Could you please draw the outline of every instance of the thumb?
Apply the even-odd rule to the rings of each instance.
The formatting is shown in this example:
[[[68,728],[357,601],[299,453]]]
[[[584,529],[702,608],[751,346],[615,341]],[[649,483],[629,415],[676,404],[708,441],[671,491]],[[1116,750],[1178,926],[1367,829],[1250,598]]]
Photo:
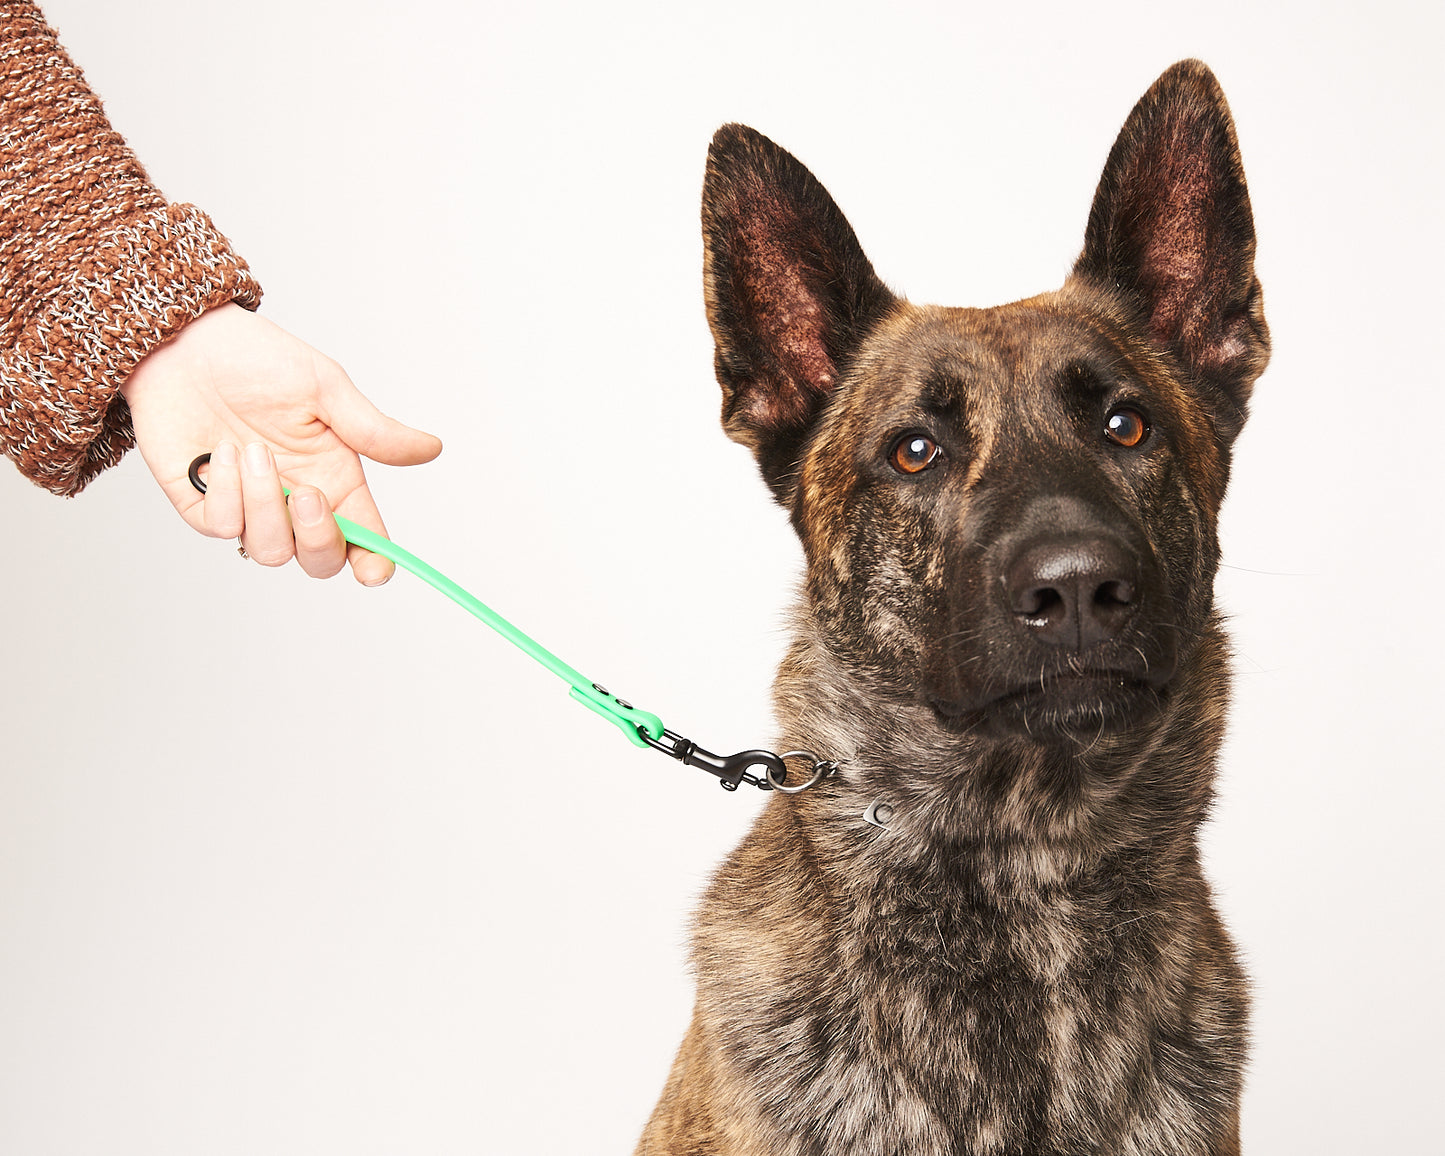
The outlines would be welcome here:
[[[347,377],[331,384],[319,398],[319,415],[348,446],[359,454],[379,463],[398,466],[421,464],[433,460],[442,450],[442,441],[433,435],[410,427],[384,414],[363,395]]]

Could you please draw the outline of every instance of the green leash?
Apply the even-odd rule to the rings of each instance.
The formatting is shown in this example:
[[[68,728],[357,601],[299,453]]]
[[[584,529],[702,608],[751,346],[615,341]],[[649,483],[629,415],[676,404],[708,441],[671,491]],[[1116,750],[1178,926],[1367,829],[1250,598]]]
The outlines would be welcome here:
[[[836,770],[838,765],[806,751],[792,751],[779,755],[769,751],[752,750],[722,757],[667,729],[658,715],[638,708],[589,679],[434,567],[389,539],[338,514],[335,519],[346,541],[386,558],[431,585],[568,684],[570,697],[618,727],[634,746],[654,748],[687,765],[698,767],[716,775],[725,789],[735,790],[742,781],[763,789],[794,793],[811,787]],[[787,785],[787,759],[807,759],[812,774],[800,785]],[[210,459],[209,452],[194,459],[187,474],[194,488],[204,495],[207,487],[199,471]],[[761,774],[753,773],[750,768],[761,768]]]

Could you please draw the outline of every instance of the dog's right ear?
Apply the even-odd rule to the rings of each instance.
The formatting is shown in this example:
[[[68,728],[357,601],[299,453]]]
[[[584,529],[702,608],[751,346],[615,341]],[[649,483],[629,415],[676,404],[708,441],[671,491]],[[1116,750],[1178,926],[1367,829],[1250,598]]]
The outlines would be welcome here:
[[[829,194],[801,163],[767,138],[743,125],[721,127],[710,146],[703,197],[704,279],[708,319],[716,343],[715,370],[723,391],[722,421],[729,436],[753,449],[765,478],[780,501],[787,501],[802,445],[862,339],[896,300],[875,274],[852,229]]]

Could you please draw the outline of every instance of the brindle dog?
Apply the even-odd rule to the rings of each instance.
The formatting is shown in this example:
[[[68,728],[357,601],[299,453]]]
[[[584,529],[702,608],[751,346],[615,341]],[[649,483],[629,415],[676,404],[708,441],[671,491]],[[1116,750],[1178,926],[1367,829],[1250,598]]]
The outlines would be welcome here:
[[[699,1155],[1236,1154],[1247,1001],[1244,979],[1201,872],[1196,835],[1209,807],[1228,694],[1227,646],[1213,607],[1217,516],[1252,384],[1268,358],[1250,205],[1230,113],[1212,73],[1192,60],[1171,67],[1137,104],[1110,154],[1088,220],[1084,249],[1062,289],[989,310],[914,306],[884,288],[832,198],[796,159],[748,127],[728,125],[712,141],[704,192],[705,282],[727,433],[751,448],[806,548],[806,591],[775,691],[783,744],[843,761],[842,771],[803,795],[773,798],[707,894],[696,923],[696,1015],[638,1152]]]

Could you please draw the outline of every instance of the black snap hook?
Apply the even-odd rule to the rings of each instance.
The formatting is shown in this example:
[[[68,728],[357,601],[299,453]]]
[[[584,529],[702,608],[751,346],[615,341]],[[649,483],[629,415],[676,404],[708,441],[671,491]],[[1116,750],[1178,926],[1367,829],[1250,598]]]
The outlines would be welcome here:
[[[743,781],[766,789],[786,779],[786,767],[779,755],[763,750],[750,750],[722,756],[695,746],[682,760],[684,764],[699,767],[717,776],[725,790],[735,790]],[[761,768],[761,773],[749,773],[752,768]]]
[[[639,733],[646,744],[689,766],[698,767],[718,777],[724,790],[735,791],[743,781],[764,790],[770,790],[786,781],[787,770],[782,758],[773,752],[762,750],[750,750],[724,756],[707,750],[681,735],[666,729],[660,739],[655,739],[639,727]],[[750,768],[761,768],[761,773],[750,773]]]

